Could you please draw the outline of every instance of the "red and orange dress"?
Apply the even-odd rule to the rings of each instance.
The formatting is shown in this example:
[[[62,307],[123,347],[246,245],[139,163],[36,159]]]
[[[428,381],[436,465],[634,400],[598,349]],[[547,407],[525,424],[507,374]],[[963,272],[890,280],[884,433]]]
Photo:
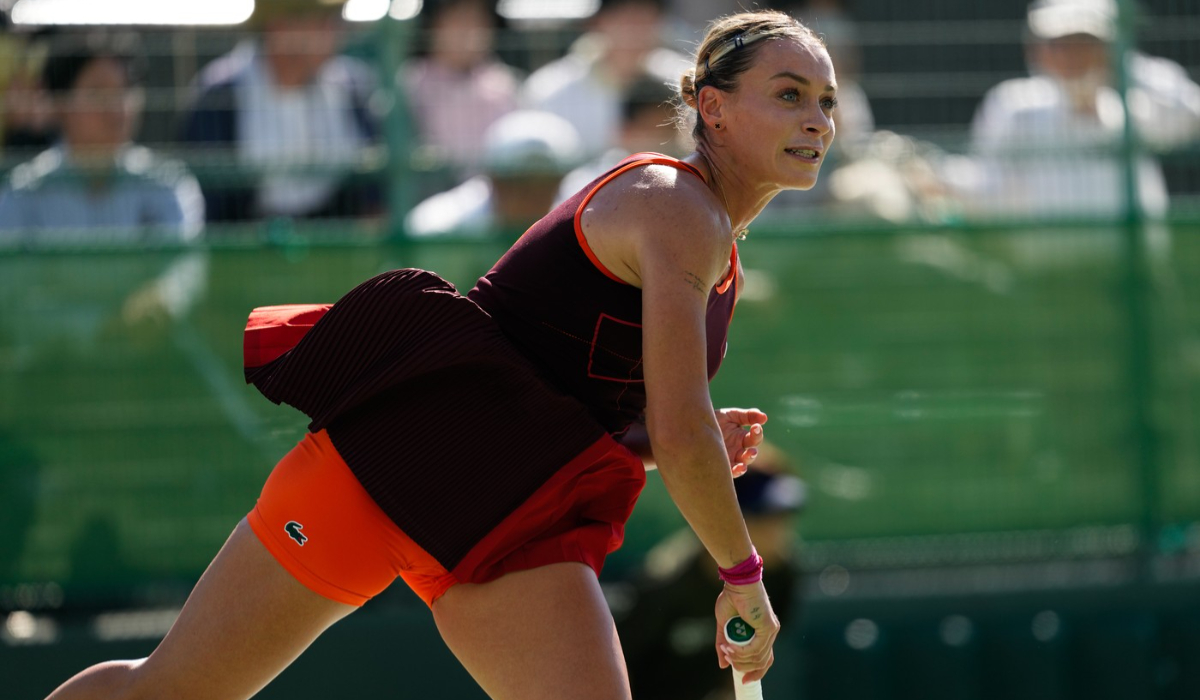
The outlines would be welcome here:
[[[655,162],[700,175],[690,164],[654,153],[629,157],[531,227],[465,297],[434,273],[413,269],[394,270],[365,281],[334,304],[258,308],[251,315],[245,335],[245,377],[271,401],[292,405],[310,417],[309,434],[277,465],[248,521],[262,543],[301,583],[331,599],[359,606],[401,576],[429,606],[456,582],[488,582],[508,572],[568,561],[586,563],[598,573],[606,555],[621,545],[625,523],[646,480],[642,461],[615,439],[643,415],[646,399],[642,370],[641,291],[616,277],[591,253],[578,218],[595,192],[621,173]],[[713,377],[722,361],[734,305],[738,263],[735,245],[728,276],[710,292],[707,311],[708,374]]]

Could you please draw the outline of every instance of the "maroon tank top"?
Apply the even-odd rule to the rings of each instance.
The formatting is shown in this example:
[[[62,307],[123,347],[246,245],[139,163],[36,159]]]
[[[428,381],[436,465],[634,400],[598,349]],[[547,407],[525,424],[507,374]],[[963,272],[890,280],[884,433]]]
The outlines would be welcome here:
[[[608,433],[619,433],[643,415],[645,396],[641,366],[641,291],[607,273],[590,252],[576,222],[590,195],[621,171],[649,163],[662,163],[695,173],[691,166],[664,156],[643,154],[618,166],[534,225],[466,298],[434,273],[410,269],[387,271],[360,284],[333,304],[255,310],[246,328],[246,378],[272,401],[292,405],[311,417],[310,430],[327,429],[334,446],[371,497],[401,529],[451,570],[485,537],[565,465]],[[707,325],[708,370],[711,378],[721,361],[736,291],[736,246],[729,275],[709,295]],[[530,425],[538,426],[536,442],[529,437]]]
[[[580,217],[590,199],[600,188],[625,171],[650,164],[665,164],[703,177],[697,169],[682,161],[662,154],[640,153],[627,158],[534,224],[477,284],[468,296],[494,318],[507,338],[539,368],[551,383],[583,402],[609,433],[621,433],[633,422],[643,420],[646,399],[642,363],[642,290],[619,279],[605,268],[590,249],[580,227]],[[736,242],[732,249],[729,274],[709,293],[706,317],[708,379],[716,374],[726,351],[728,329],[735,306],[738,262]]]

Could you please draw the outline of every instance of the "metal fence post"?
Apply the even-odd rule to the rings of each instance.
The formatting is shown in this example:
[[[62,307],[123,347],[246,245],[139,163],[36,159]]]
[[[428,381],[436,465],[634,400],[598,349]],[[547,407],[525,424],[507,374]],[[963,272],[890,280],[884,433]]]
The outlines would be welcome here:
[[[1136,6],[1134,0],[1118,0],[1119,19],[1116,44],[1113,59],[1117,90],[1120,95],[1124,116],[1120,153],[1124,190],[1124,210],[1122,221],[1124,248],[1124,286],[1129,339],[1128,376],[1131,406],[1131,437],[1134,441],[1141,506],[1139,527],[1141,532],[1141,576],[1144,583],[1150,581],[1152,561],[1158,550],[1160,515],[1159,437],[1154,417],[1155,381],[1151,287],[1146,235],[1146,214],[1140,196],[1138,165],[1141,147],[1129,100],[1131,84],[1130,55],[1135,46]]]
[[[384,106],[383,131],[387,161],[385,172],[388,237],[401,238],[405,236],[403,220],[415,203],[415,191],[411,174],[411,155],[413,147],[413,127],[405,93],[397,79],[399,67],[407,54],[413,37],[414,20],[399,20],[387,16],[379,20],[376,35],[378,64],[382,102]]]

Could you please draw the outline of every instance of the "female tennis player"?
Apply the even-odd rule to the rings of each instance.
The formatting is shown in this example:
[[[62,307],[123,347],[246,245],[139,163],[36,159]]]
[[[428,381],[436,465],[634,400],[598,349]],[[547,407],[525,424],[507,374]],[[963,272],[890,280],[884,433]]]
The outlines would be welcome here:
[[[274,468],[253,511],[238,526],[199,581],[172,629],[148,659],[97,664],[66,682],[50,698],[247,698],[266,685],[326,629],[401,577],[429,606],[444,641],[487,693],[498,699],[609,699],[630,697],[621,647],[596,577],[606,555],[620,545],[626,520],[646,479],[643,461],[619,441],[632,425],[644,423],[657,467],[671,496],[714,560],[714,572],[727,582],[715,605],[718,631],[735,614],[757,629],[753,643],[740,648],[715,638],[716,661],[760,680],[772,663],[778,624],[761,581],[762,566],[738,509],[732,479],[754,459],[767,415],[754,409],[713,409],[707,385],[724,356],[727,331],[742,278],[736,240],[778,191],[812,187],[834,135],[835,78],[829,57],[817,35],[784,13],[754,12],[724,18],[713,23],[679,92],[695,123],[696,150],[682,161],[653,153],[632,155],[532,226],[465,298],[429,271],[395,270],[362,283],[335,304],[256,308],[246,330],[246,378],[271,400],[295,406],[312,419],[306,437]]]

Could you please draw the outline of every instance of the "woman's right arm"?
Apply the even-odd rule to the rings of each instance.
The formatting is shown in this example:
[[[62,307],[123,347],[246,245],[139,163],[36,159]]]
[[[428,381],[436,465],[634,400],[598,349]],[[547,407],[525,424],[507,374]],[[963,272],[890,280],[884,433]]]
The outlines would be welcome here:
[[[647,397],[646,424],[655,460],[669,495],[718,566],[730,568],[749,558],[754,550],[742,518],[731,479],[729,454],[708,393],[706,311],[710,290],[725,273],[733,243],[728,225],[711,204],[711,198],[701,181],[684,175],[664,182],[661,187],[626,188],[615,210],[632,238],[627,263],[642,290],[643,358]],[[771,647],[779,626],[760,583],[729,588],[718,601],[718,623],[738,613],[759,631],[754,644],[737,650],[732,658],[752,681],[765,673],[771,662]],[[728,657],[721,656],[721,666],[728,665]]]
[[[728,455],[708,392],[706,310],[709,293],[725,269],[733,239],[721,234],[720,221],[707,204],[701,181],[689,182],[679,179],[668,186],[632,191],[621,207],[622,218],[632,231],[633,259],[629,262],[642,290],[643,364],[647,397],[646,421],[651,447],[665,485],[686,519],[720,567],[731,567],[751,556],[752,546],[738,507],[732,483]]]

